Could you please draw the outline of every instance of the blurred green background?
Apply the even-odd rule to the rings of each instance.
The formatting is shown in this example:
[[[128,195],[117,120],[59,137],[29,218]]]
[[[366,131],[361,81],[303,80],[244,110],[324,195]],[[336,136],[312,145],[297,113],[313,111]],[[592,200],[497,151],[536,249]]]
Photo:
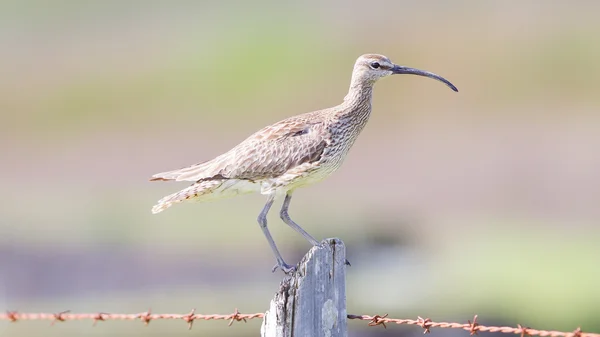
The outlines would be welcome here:
[[[0,173],[0,310],[99,312],[186,312],[195,307],[199,313],[261,312],[266,310],[283,274],[269,272],[275,260],[255,220],[266,199],[256,194],[209,204],[184,204],[152,216],[149,209],[161,197],[188,185],[147,181],[152,174],[193,164],[219,155],[261,127],[289,116],[338,104],[346,93],[354,60],[363,53],[382,53],[397,63],[438,73],[453,82],[461,91],[456,94],[438,82],[410,75],[387,78],[376,85],[372,118],[341,169],[325,182],[297,192],[289,214],[316,238],[339,237],[346,242],[349,261],[347,288],[348,313],[465,321],[477,312],[483,324],[523,325],[544,329],[600,331],[600,26],[598,1],[325,1],[54,1],[0,1]],[[153,322],[149,328],[137,323],[105,322],[92,329],[89,321],[48,326],[48,322],[0,323],[1,336],[163,336],[258,336],[260,319],[228,327],[223,322],[198,322],[190,333],[182,322]],[[270,227],[288,262],[298,262],[310,246],[271,212]],[[393,336],[422,334],[420,328],[373,329],[362,322],[349,322],[351,336]],[[435,330],[436,335],[461,334],[466,332]]]

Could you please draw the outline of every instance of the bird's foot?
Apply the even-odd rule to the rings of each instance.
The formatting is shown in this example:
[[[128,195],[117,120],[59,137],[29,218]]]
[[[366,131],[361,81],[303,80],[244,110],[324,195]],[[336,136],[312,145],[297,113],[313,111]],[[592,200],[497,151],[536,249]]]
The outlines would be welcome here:
[[[351,266],[350,262],[346,259],[345,261],[345,265],[350,266]]]
[[[289,274],[295,271],[296,271],[296,267],[294,266],[289,265],[282,261],[283,262],[278,262],[272,269],[273,274],[277,269],[281,269],[285,274]]]

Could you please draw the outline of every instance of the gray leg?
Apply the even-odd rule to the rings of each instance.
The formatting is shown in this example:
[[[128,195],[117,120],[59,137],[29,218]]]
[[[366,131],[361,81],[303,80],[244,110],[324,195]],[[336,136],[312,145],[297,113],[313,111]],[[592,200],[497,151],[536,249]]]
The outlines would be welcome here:
[[[292,198],[292,192],[288,192],[283,203],[280,213],[281,218],[286,224],[299,233],[308,241],[314,246],[319,245],[319,242],[291,219],[288,213],[289,206]],[[344,262],[348,265],[350,265],[349,261],[347,260]]]
[[[258,221],[261,228],[275,256],[277,261],[277,265],[272,269],[273,273],[279,267],[283,272],[287,274],[295,270],[295,267],[288,265],[283,259],[269,231],[267,227],[267,215],[274,201],[274,195],[270,195],[263,209],[258,217]]]
[[[281,209],[280,214],[281,219],[289,226],[293,229],[299,233],[308,241],[314,246],[319,245],[319,242],[291,219],[288,213],[289,206],[291,201],[292,195],[291,193],[287,193]]]

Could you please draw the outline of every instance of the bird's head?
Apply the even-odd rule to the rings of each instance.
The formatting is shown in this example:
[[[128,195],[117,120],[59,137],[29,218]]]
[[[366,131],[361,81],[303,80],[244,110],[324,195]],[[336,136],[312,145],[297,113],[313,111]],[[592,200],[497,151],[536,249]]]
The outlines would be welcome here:
[[[451,83],[442,77],[431,72],[394,64],[390,59],[385,56],[376,54],[365,54],[358,58],[355,64],[353,74],[354,79],[361,82],[368,82],[373,83],[379,79],[390,75],[399,74],[410,74],[428,77],[435,79],[444,83],[453,90],[457,92],[459,90]]]

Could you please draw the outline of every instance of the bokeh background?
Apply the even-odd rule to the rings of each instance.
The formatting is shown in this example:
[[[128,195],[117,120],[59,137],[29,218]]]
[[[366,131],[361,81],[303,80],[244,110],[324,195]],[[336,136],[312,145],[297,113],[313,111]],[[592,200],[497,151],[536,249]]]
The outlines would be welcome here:
[[[339,104],[346,93],[353,63],[363,53],[383,53],[397,63],[436,72],[452,81],[461,91],[457,94],[434,80],[411,76],[390,77],[376,84],[373,116],[340,170],[325,182],[296,192],[290,215],[317,238],[338,237],[345,241],[352,267],[348,269],[347,294],[348,312],[464,322],[477,312],[486,324],[523,325],[546,329],[600,331],[600,19],[600,2],[594,1],[303,1],[1,1],[0,5],[0,186],[0,310],[99,312],[168,312],[231,313],[235,307],[246,313],[265,311],[283,275],[269,273],[274,260],[255,220],[266,199],[256,194],[214,203],[180,205],[156,216],[149,209],[161,197],[188,185],[148,182],[149,175],[209,159],[229,149],[259,128],[289,116]],[[137,323],[108,322],[92,328],[90,322],[70,322],[49,328],[48,322],[0,323],[1,336],[190,336],[257,336],[261,320],[228,328],[223,322],[199,322],[190,333],[181,322],[153,322],[149,328]],[[284,225],[273,211],[269,225],[287,260],[296,263],[310,248],[303,238]],[[350,336],[394,336],[422,334],[419,328],[374,329],[361,322],[349,322]],[[434,334],[464,336],[466,332],[435,330]]]

